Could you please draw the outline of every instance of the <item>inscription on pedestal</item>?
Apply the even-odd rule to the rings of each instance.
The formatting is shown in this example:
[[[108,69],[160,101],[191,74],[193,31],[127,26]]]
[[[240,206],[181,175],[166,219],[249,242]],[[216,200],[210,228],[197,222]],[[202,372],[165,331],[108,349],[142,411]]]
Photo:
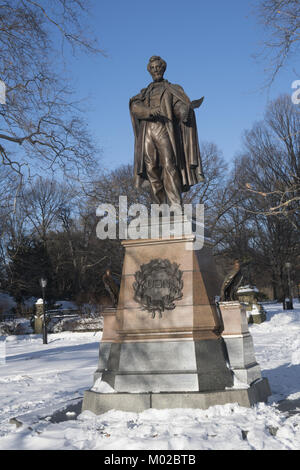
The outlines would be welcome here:
[[[171,263],[168,259],[155,259],[146,264],[140,266],[140,270],[135,273],[135,281],[133,284],[135,294],[134,297],[135,301],[141,305],[142,309],[151,312],[153,318],[155,318],[157,312],[160,318],[165,310],[173,310],[176,306],[175,301],[181,299],[183,295],[182,290],[183,289],[182,272],[179,268],[179,265],[175,263]]]

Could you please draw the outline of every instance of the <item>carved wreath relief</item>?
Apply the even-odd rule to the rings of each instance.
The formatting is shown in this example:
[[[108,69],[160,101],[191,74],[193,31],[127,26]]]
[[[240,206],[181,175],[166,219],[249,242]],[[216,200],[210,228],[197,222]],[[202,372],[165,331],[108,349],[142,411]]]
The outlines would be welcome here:
[[[183,289],[182,272],[179,268],[179,265],[175,263],[171,263],[168,259],[155,259],[141,266],[140,271],[135,272],[135,277],[136,281],[132,284],[135,292],[134,300],[142,306],[142,310],[146,310],[152,313],[152,318],[155,318],[157,312],[159,313],[159,317],[162,318],[162,312],[166,310],[172,310],[176,308],[175,301],[181,299],[183,295],[182,290]]]

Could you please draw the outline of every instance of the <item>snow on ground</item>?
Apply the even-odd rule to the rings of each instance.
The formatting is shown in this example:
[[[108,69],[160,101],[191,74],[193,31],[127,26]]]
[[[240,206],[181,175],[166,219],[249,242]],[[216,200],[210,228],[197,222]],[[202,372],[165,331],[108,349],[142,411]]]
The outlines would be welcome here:
[[[91,387],[93,375],[97,365],[99,342],[102,333],[62,333],[49,335],[49,345],[43,345],[41,337],[31,335],[19,337],[15,336],[6,337],[6,365],[0,365],[0,449],[144,449],[148,450],[243,449],[300,449],[300,414],[289,415],[278,410],[277,402],[284,399],[295,400],[300,398],[300,304],[296,303],[294,311],[283,311],[280,304],[266,304],[267,320],[264,324],[249,326],[253,337],[256,357],[261,367],[263,376],[268,378],[273,393],[268,404],[259,404],[252,408],[246,408],[233,404],[212,407],[207,410],[178,409],[170,410],[147,410],[142,413],[128,413],[112,410],[100,416],[85,411],[75,419],[53,424],[49,417],[55,411],[83,396],[84,390]],[[20,427],[10,423],[10,419],[21,415],[25,424]]]

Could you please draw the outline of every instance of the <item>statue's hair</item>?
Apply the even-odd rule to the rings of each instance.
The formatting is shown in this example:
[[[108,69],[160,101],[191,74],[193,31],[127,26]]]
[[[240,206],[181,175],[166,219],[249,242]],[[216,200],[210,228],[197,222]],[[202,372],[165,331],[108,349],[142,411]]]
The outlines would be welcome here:
[[[148,72],[150,73],[150,67],[151,63],[155,61],[156,60],[160,61],[162,65],[163,69],[163,71],[164,73],[167,67],[167,63],[159,56],[152,56],[149,60],[147,67]]]

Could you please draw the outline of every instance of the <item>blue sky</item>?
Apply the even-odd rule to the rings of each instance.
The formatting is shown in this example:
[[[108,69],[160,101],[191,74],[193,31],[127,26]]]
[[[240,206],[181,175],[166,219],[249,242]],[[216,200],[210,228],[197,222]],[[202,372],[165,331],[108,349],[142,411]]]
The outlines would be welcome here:
[[[136,94],[150,82],[151,78],[146,69],[149,56],[160,55],[167,61],[166,79],[183,87],[190,98],[195,99],[205,96],[205,102],[196,113],[198,126],[199,140],[215,142],[222,151],[226,160],[230,163],[241,148],[241,137],[244,130],[251,127],[254,122],[262,118],[267,102],[281,93],[291,93],[291,82],[296,79],[290,66],[280,73],[270,90],[262,89],[266,76],[263,63],[257,63],[252,56],[261,50],[263,31],[252,12],[253,0],[160,0],[115,0],[105,1],[93,0],[95,4],[90,27],[98,37],[100,46],[105,50],[107,57],[79,56],[75,58],[68,57],[67,68],[78,97],[88,97],[86,118],[91,130],[103,152],[101,163],[104,168],[111,169],[133,161],[133,135],[128,108],[129,98]]]

